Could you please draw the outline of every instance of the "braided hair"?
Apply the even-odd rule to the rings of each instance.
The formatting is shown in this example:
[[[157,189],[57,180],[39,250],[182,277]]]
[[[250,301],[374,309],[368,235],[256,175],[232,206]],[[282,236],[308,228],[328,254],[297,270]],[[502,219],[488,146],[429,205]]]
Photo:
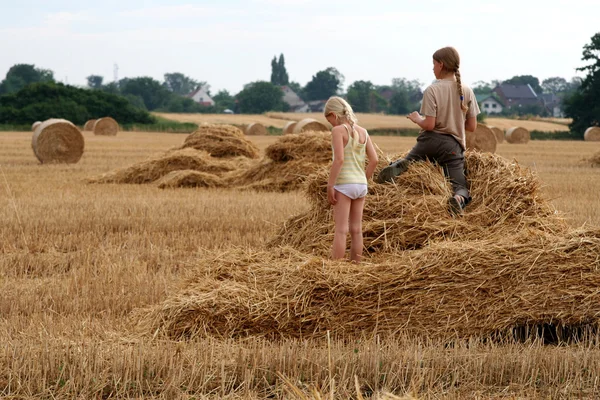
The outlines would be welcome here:
[[[461,109],[465,114],[468,110],[468,106],[464,104],[464,94],[462,86],[461,77],[459,69],[460,63],[460,57],[456,49],[452,47],[445,47],[436,51],[433,55],[433,59],[443,64],[443,69],[447,71],[455,74],[458,92],[460,97]]]

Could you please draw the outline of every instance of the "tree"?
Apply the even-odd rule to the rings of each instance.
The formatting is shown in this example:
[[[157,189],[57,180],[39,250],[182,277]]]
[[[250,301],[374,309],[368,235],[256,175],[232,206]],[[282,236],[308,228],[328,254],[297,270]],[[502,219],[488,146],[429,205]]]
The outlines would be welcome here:
[[[168,73],[164,74],[164,84],[167,89],[172,92],[179,95],[183,96],[187,95],[196,89],[201,86],[206,87],[206,82],[200,82],[193,79],[181,73],[176,72],[174,73]],[[209,88],[206,88],[207,92],[209,92]]]
[[[389,112],[391,114],[401,115],[402,114],[409,114],[412,110],[408,97],[407,93],[404,91],[396,91],[390,99]]]
[[[51,70],[35,68],[35,66],[31,64],[16,64],[11,67],[7,73],[6,77],[0,84],[0,94],[14,93],[20,90],[29,84],[41,82],[54,82],[53,72]]]
[[[337,95],[343,85],[344,77],[335,67],[329,67],[327,69],[317,72],[307,84],[304,89],[304,93],[307,100],[325,100],[332,96]]]
[[[269,82],[263,81],[256,81],[245,86],[245,88],[239,93],[236,96],[238,102],[239,112],[247,114],[259,114],[268,111],[286,111],[286,105],[283,101],[283,91],[277,86]]]
[[[271,62],[271,66],[272,70],[271,75],[271,82],[273,85],[280,86],[287,85],[289,81],[289,77],[285,66],[285,62],[284,55],[280,54],[278,61],[275,55]]]
[[[306,96],[304,90],[304,88],[297,82],[291,81],[293,82],[289,82],[288,85],[292,91],[294,91],[303,101],[307,101]]]
[[[147,109],[151,111],[167,104],[172,94],[159,82],[150,77],[139,77],[135,78],[131,78],[124,82],[121,88],[121,93],[124,95],[132,95],[141,97]]]
[[[371,95],[374,91],[374,87],[371,81],[360,81],[356,81],[348,87],[347,95],[347,99],[350,104],[355,112],[369,112],[371,104]]]
[[[103,77],[98,75],[91,75],[87,77],[86,76],[87,82],[87,86],[93,89],[101,89],[103,84]]]
[[[491,94],[495,86],[491,83],[486,82],[482,81],[477,81],[472,85],[472,89],[475,94],[480,95]]]
[[[525,85],[529,84],[536,94],[542,93],[542,89],[539,82],[539,79],[531,75],[522,75],[518,76],[514,76],[511,78],[502,82],[504,84],[521,85]]]
[[[556,94],[564,92],[568,89],[568,84],[565,78],[559,77],[551,77],[544,80],[541,85],[544,93],[549,93]]]
[[[234,97],[230,95],[230,93],[226,90],[221,90],[215,95],[211,97],[215,102],[215,107],[220,111],[227,109],[233,110],[235,107],[235,101]]]
[[[591,43],[584,45],[582,60],[591,64],[578,68],[579,71],[586,71],[587,75],[583,80],[580,87],[570,97],[565,100],[565,114],[574,120],[569,126],[572,131],[582,136],[586,129],[591,126],[600,126],[600,33],[596,33],[591,39]]]

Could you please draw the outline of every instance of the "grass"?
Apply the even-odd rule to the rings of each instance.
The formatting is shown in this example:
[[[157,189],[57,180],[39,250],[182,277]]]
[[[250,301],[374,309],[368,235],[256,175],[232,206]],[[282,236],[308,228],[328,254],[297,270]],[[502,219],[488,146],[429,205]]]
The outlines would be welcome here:
[[[122,132],[115,137],[101,137],[85,131],[86,150],[78,165],[39,165],[30,148],[31,132],[0,132],[0,318],[0,396],[8,398],[224,398],[229,399],[304,398],[290,392],[290,384],[308,394],[312,391],[339,399],[356,398],[355,377],[364,398],[373,392],[415,395],[419,398],[598,398],[597,378],[600,374],[600,346],[597,339],[567,346],[545,346],[537,342],[503,344],[477,340],[450,345],[402,335],[384,341],[368,331],[362,340],[350,342],[341,338],[270,342],[256,339],[198,338],[187,342],[169,341],[137,334],[132,311],[161,302],[193,275],[196,263],[207,256],[236,247],[261,248],[287,218],[309,208],[303,193],[259,193],[230,190],[159,189],[151,185],[87,185],[84,179],[129,165],[183,143],[183,135],[167,133]],[[580,161],[600,151],[600,144],[577,141],[535,141],[525,145],[499,144],[497,153],[536,170],[545,186],[544,192],[567,216],[571,224],[600,226],[598,169]],[[409,137],[376,136],[373,141],[387,154],[409,150],[416,140]],[[262,150],[278,138],[271,136],[250,137]]]

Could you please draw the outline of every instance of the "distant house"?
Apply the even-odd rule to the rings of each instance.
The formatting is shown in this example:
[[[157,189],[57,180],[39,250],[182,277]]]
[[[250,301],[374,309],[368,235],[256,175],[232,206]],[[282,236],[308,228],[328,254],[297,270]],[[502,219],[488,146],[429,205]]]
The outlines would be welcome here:
[[[505,107],[509,107],[531,105],[537,105],[535,104],[543,105],[541,100],[529,84],[525,85],[501,84],[493,88],[492,92],[497,94],[498,97]]]
[[[204,86],[200,86],[194,91],[187,95],[186,97],[190,98],[196,102],[202,105],[207,106],[214,106],[215,102],[214,101],[210,96]]]
[[[309,101],[308,104],[310,112],[324,112],[325,105],[327,101],[325,100],[316,100],[312,101]]]
[[[481,111],[487,114],[496,114],[501,113],[504,107],[502,103],[496,95],[492,94],[487,94],[483,95],[476,95],[476,99],[480,107]]]
[[[543,103],[545,107],[552,116],[558,118],[562,118],[565,116],[563,111],[561,98],[552,93],[548,94],[543,94],[540,96]]]
[[[283,99],[284,102],[289,105],[291,112],[295,112],[302,113],[310,112],[310,108],[308,104],[306,104],[289,86],[285,86],[285,85],[280,87],[284,94]]]

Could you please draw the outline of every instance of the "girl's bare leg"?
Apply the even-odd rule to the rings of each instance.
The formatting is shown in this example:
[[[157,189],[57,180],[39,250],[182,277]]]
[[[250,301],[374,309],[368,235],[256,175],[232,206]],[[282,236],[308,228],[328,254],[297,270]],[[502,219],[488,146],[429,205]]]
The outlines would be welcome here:
[[[342,259],[345,257],[346,247],[346,240],[349,228],[348,226],[350,210],[352,200],[348,197],[339,192],[336,192],[337,204],[333,206],[335,229],[332,251],[332,259]]]
[[[351,260],[358,263],[361,261],[363,248],[363,243],[362,222],[365,197],[357,199],[351,201],[349,220],[349,227],[351,238],[350,256]]]

